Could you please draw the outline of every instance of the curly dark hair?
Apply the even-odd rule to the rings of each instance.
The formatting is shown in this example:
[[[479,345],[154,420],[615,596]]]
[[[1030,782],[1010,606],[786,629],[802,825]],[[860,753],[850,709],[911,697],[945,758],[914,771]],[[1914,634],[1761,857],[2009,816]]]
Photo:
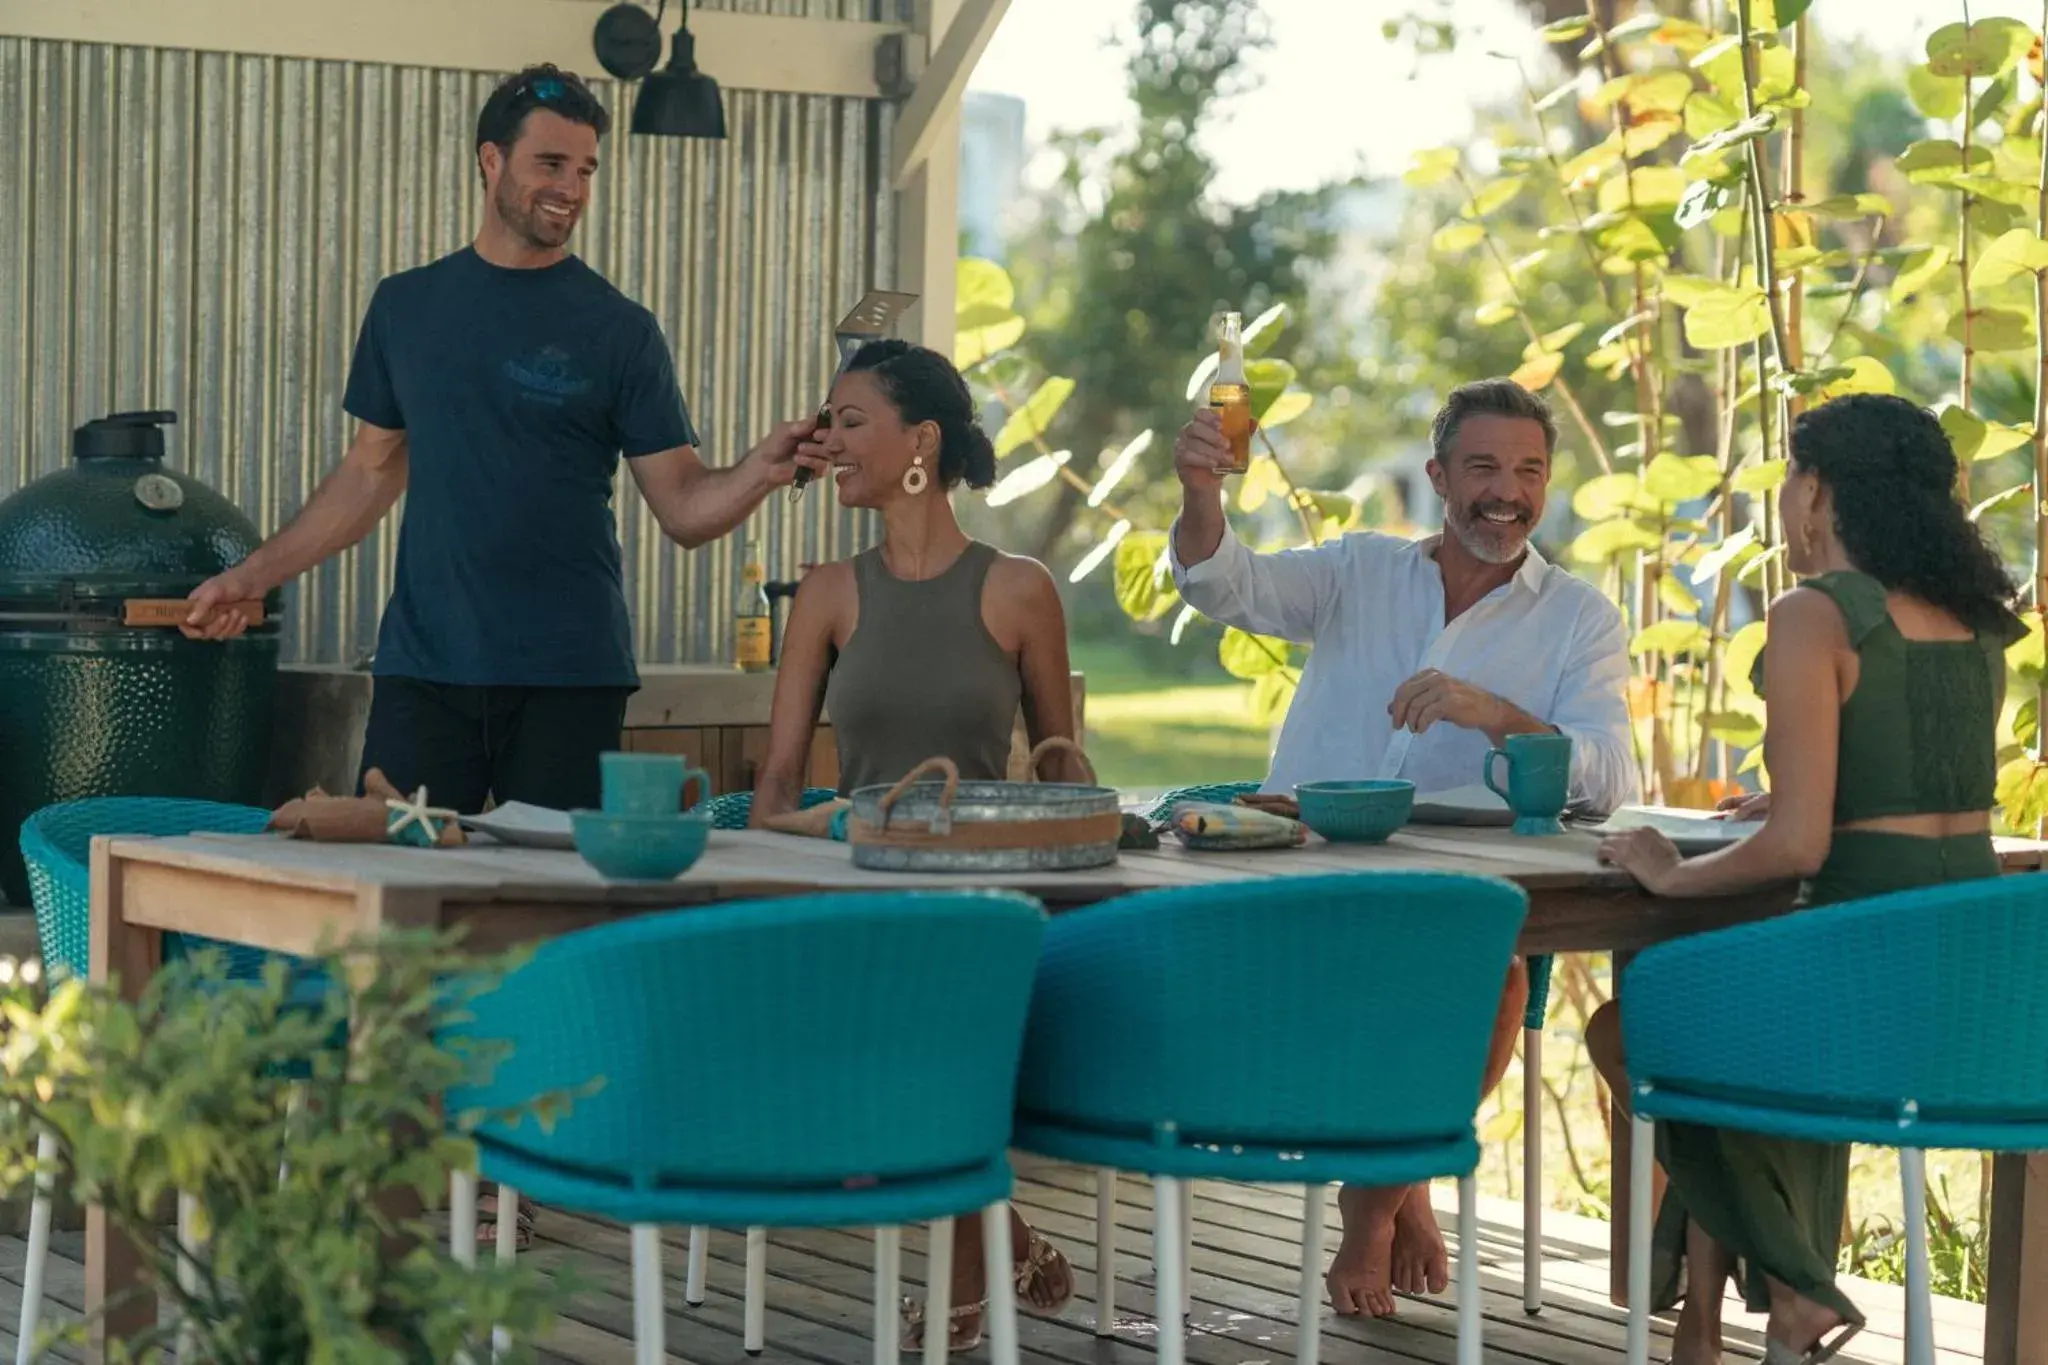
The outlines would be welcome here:
[[[995,482],[996,458],[992,443],[979,421],[969,387],[953,363],[937,351],[897,339],[882,339],[862,345],[848,364],[847,373],[870,372],[906,423],[936,422],[942,437],[936,477],[948,491],[964,481],[971,489],[986,489]]]
[[[1799,472],[1815,474],[1832,494],[1835,530],[1854,565],[1889,589],[1908,593],[1942,609],[1975,632],[2007,632],[2020,626],[2010,606],[2018,591],[1991,544],[1954,496],[1959,462],[1947,435],[1929,411],[1896,396],[1857,393],[1808,409],[1792,424],[1792,463]]]

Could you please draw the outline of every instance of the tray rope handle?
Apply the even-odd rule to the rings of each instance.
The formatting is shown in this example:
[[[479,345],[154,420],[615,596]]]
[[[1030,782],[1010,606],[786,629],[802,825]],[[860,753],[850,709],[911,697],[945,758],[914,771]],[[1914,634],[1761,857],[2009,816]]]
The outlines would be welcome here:
[[[945,781],[937,810],[927,823],[931,834],[943,836],[951,832],[950,810],[960,779],[957,766],[948,757],[938,756],[926,760],[914,768],[890,789],[879,801],[882,829],[887,829],[894,806],[912,785],[928,774],[943,773]]]
[[[1100,785],[1099,779],[1090,761],[1081,746],[1074,740],[1061,736],[1051,736],[1042,741],[1032,750],[1028,762],[1030,782],[1040,782],[1040,766],[1045,756],[1060,749],[1069,750],[1080,763],[1089,785]]]

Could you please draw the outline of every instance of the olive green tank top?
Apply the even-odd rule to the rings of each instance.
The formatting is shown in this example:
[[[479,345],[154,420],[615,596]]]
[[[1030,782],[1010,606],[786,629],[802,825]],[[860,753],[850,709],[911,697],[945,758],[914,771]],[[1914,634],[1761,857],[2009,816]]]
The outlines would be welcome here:
[[[1837,572],[1810,579],[1801,584],[1827,595],[1841,611],[1861,665],[1856,687],[1841,709],[1834,822],[1838,826],[1893,816],[1969,813],[1993,808],[1996,776],[1996,733],[2006,682],[2005,648],[2025,632],[2015,618],[2011,632],[1979,632],[1973,639],[1954,641],[1908,640],[1891,619],[1884,585],[1859,572]],[[1764,694],[1763,659],[1760,655],[1751,674],[1759,694]]]
[[[830,667],[825,706],[839,748],[841,796],[863,787],[893,784],[926,759],[941,755],[955,762],[964,780],[1005,780],[1023,687],[1017,665],[989,634],[982,616],[983,589],[998,552],[986,544],[972,541],[952,566],[930,581],[905,581],[889,573],[878,547],[861,553],[853,560],[859,598],[856,629]]]

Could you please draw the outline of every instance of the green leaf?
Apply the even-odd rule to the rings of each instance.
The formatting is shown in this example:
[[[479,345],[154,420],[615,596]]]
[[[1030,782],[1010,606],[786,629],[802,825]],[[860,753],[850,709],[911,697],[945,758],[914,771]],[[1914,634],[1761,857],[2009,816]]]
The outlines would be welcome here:
[[[1688,343],[1701,350],[1725,349],[1745,344],[1769,333],[1772,327],[1768,300],[1761,289],[1722,286],[1687,309],[1684,316],[1684,332]]]
[[[1906,80],[1907,90],[1914,106],[1928,119],[1945,122],[1960,115],[1963,111],[1965,82],[1960,78],[1939,76],[1925,65],[1916,65],[1908,69]]]
[[[1706,298],[1728,287],[1708,276],[1684,274],[1671,274],[1664,277],[1660,286],[1665,299],[1682,308],[1692,308]]]
[[[1543,335],[1524,349],[1523,359],[1531,359],[1539,353],[1559,352],[1586,330],[1583,322],[1573,322]]]
[[[1682,155],[1680,163],[1688,163],[1702,157],[1742,145],[1768,135],[1776,127],[1776,115],[1768,109],[1696,142]]]
[[[956,266],[956,311],[963,314],[971,310],[986,308],[1008,313],[1014,309],[1015,293],[1013,281],[1007,271],[998,263],[985,259],[969,257],[960,259]]]
[[[1283,426],[1309,411],[1314,401],[1313,395],[1307,391],[1292,389],[1280,394],[1258,417],[1259,427],[1269,430]]]
[[[1026,323],[1023,317],[1010,310],[989,305],[961,309],[957,315],[954,361],[956,368],[966,371],[1015,345],[1025,333]]]
[[[1952,318],[1946,334],[1955,341],[1969,345],[1979,352],[2003,352],[2029,350],[2034,347],[2034,331],[2032,319],[2025,314],[2014,310],[1992,308],[1975,310],[1970,314],[1959,314]],[[1966,341],[1966,319],[1968,323]]]
[[[1954,258],[1950,249],[1945,245],[1937,245],[1916,252],[1906,258],[1889,290],[1889,297],[1893,303],[1903,302],[1930,286],[1949,268]]]
[[[1147,428],[1125,445],[1103,470],[1088,495],[1087,505],[1092,508],[1100,507],[1136,464],[1138,460],[1154,443],[1154,430]]]
[[[1765,757],[1765,749],[1760,745],[1749,750],[1742,763],[1737,770],[1738,777],[1761,771]]]
[[[1685,584],[1673,573],[1667,572],[1658,576],[1657,583],[1659,597],[1665,608],[1675,616],[1687,617],[1697,614],[1701,608],[1701,602]]]
[[[1700,717],[1701,727],[1706,734],[1737,748],[1752,748],[1760,744],[1764,736],[1765,726],[1762,720],[1739,711],[1707,712]]]
[[[1962,146],[1952,139],[1927,139],[1910,144],[1895,160],[1895,167],[1910,183],[1937,186],[1951,185],[1956,177],[1966,172],[1989,171],[1995,163],[1992,154],[1981,146],[1971,146],[1966,160]]]
[[[1711,82],[1717,94],[1731,107],[1742,108],[1744,78],[1742,57],[1738,38],[1731,35],[1703,50],[1692,59],[1691,65]],[[1796,62],[1788,48],[1777,46],[1756,49],[1757,84],[1756,93],[1759,103],[1786,99],[1796,88]]]
[[[1271,305],[1245,328],[1241,337],[1247,359],[1255,359],[1269,352],[1291,321],[1291,306],[1284,302]]]
[[[1252,691],[1250,710],[1255,723],[1267,727],[1278,725],[1286,716],[1298,687],[1298,678],[1289,670],[1276,670],[1257,678]]]
[[[1013,468],[990,489],[986,496],[987,506],[999,508],[1048,486],[1071,459],[1071,451],[1063,450],[1040,455]]]
[[[1889,368],[1872,356],[1860,355],[1848,359],[1842,368],[1849,371],[1848,375],[1834,380],[1823,387],[1820,394],[1823,401],[1854,394],[1895,394],[1898,390],[1896,380]]]
[[[1667,451],[1657,455],[1643,473],[1643,490],[1646,496],[1668,508],[1709,495],[1720,485],[1721,475],[1718,460],[1712,455],[1680,456]]]
[[[1640,510],[1650,510],[1643,505],[1638,474],[1630,471],[1620,471],[1594,477],[1582,483],[1572,495],[1571,508],[1576,515],[1587,522],[1604,522],[1612,518]]]
[[[1663,68],[1623,75],[1606,82],[1588,101],[1593,108],[1605,111],[1626,103],[1630,116],[1664,112],[1679,113],[1696,87],[1691,75],[1682,69]]]
[[[1951,404],[1939,414],[1939,424],[1948,437],[1959,461],[1966,463],[1974,461],[1987,436],[1987,423],[1960,406]]]
[[[1683,197],[1688,183],[1687,177],[1673,166],[1651,165],[1638,167],[1627,176],[1617,176],[1602,184],[1598,198],[1598,206],[1601,212],[1619,214],[1628,212],[1675,207]]]
[[[1994,78],[2008,73],[2029,53],[2034,35],[2029,26],[2013,18],[1987,18],[1967,26],[1956,22],[1936,30],[1927,40],[1928,69],[1935,75],[1945,77]]]
[[[1971,458],[1975,463],[1994,459],[2031,444],[2034,432],[2031,423],[2014,426],[1986,421],[1984,437]]]
[[[1042,438],[1061,409],[1076,388],[1075,380],[1059,376],[1046,378],[1025,404],[1010,413],[994,442],[997,459],[1005,458],[1019,448]]]
[[[1752,495],[1768,493],[1782,484],[1789,473],[1788,462],[1782,459],[1776,459],[1746,466],[1736,472],[1730,484],[1735,491]]]
[[[1246,379],[1251,391],[1251,407],[1253,412],[1259,413],[1268,410],[1292,384],[1297,376],[1296,368],[1286,361],[1270,358],[1248,361],[1245,369]]]
[[[2008,826],[2012,829],[2031,833],[2048,815],[2048,766],[2028,756],[2022,756],[2007,763],[1998,773],[1995,800]]]
[[[1743,692],[1747,692],[1755,662],[1762,652],[1766,641],[1766,624],[1760,620],[1744,626],[1729,639],[1723,650],[1723,676],[1732,684],[1737,684]]]
[[[2027,697],[2015,711],[2012,726],[2012,737],[2015,743],[2026,748],[2033,748],[2039,736],[2039,697]]]
[[[1675,218],[1678,227],[1688,231],[1706,223],[1722,210],[1737,202],[1739,193],[1736,188],[1707,181],[1698,181],[1689,186],[1676,209]]]
[[[1427,188],[1451,179],[1462,165],[1462,154],[1456,147],[1447,147],[1420,151],[1414,155],[1410,168],[1403,176],[1404,183],[1416,188]]]
[[[1706,627],[1697,621],[1681,620],[1666,620],[1657,623],[1638,633],[1630,642],[1629,651],[1634,658],[1653,653],[1669,655],[1704,654],[1709,649],[1711,637]]]
[[[1716,581],[1732,565],[1738,569],[1759,552],[1756,527],[1749,526],[1729,536],[1702,556],[1693,567],[1694,581],[1703,583]]]
[[[1167,532],[1145,531],[1129,534],[1116,546],[1114,560],[1114,590],[1118,605],[1129,617],[1141,622],[1157,621],[1176,607],[1179,598],[1165,560],[1168,538]]]
[[[1481,305],[1475,312],[1474,319],[1477,324],[1483,327],[1492,327],[1516,317],[1520,311],[1512,301],[1498,300]]]
[[[1973,290],[1994,289],[2023,274],[2037,274],[2048,269],[2048,245],[2033,228],[2017,228],[1997,238],[1978,258],[1971,270],[1970,282]]]
[[[1538,101],[1535,106],[1535,112],[1539,114],[1547,113],[1571,100],[1578,92],[1578,80],[1574,77],[1569,78]]]
[[[1633,551],[1656,551],[1664,540],[1657,529],[1639,520],[1615,519],[1593,526],[1574,539],[1567,552],[1574,562],[1587,565],[1601,565],[1621,554]]]
[[[1950,184],[1951,188],[2006,207],[2030,211],[2038,205],[2039,185],[1983,174],[1965,174],[1956,176]]]
[[[1890,215],[1892,211],[1891,201],[1881,193],[1868,192],[1830,196],[1806,205],[1805,210],[1817,218],[1841,220]]]
[[[1972,522],[1978,521],[1984,516],[2009,506],[2017,505],[2028,498],[2032,490],[2031,481],[2011,487],[1982,500],[1969,510],[1968,517]]]
[[[1704,140],[1733,126],[1742,119],[1740,108],[1712,91],[1698,90],[1688,98],[1683,113],[1686,136],[1696,141]]]
[[[1545,25],[1539,30],[1539,34],[1546,42],[1557,43],[1573,41],[1583,36],[1591,30],[1591,21],[1587,16],[1577,15],[1557,20]]]
[[[1231,626],[1226,629],[1219,645],[1219,659],[1226,671],[1240,679],[1255,680],[1286,666],[1291,656],[1291,647],[1285,640],[1253,635]]]
[[[1479,223],[1450,223],[1434,233],[1431,240],[1432,249],[1440,253],[1452,254],[1465,251],[1484,242],[1487,230]]]
[[[1602,263],[1608,273],[1628,274],[1636,262],[1661,262],[1668,256],[1666,245],[1651,226],[1638,217],[1630,216],[1599,235],[1597,245],[1612,258]],[[1623,263],[1617,269],[1615,261]]]
[[[1507,205],[1520,193],[1526,182],[1520,177],[1506,177],[1481,187],[1461,211],[1468,219],[1484,219]]]
[[[2037,683],[2044,672],[2044,639],[2041,620],[2038,614],[2028,611],[2024,616],[2028,632],[2006,650],[2006,660],[2009,668],[2024,682]]]

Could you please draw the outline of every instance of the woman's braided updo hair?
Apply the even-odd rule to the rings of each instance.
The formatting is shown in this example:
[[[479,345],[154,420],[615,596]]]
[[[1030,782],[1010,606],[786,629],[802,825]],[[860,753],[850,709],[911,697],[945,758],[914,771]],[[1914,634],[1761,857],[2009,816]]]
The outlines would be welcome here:
[[[909,426],[930,420],[938,426],[942,440],[935,474],[942,487],[950,490],[964,481],[971,489],[986,489],[995,481],[996,459],[993,445],[977,418],[973,399],[966,382],[952,362],[934,350],[895,338],[868,342],[857,351],[848,365],[848,373],[869,372]]]
[[[1815,474],[1832,494],[1835,531],[1855,566],[1889,589],[1910,594],[1946,611],[1971,630],[2001,633],[2020,628],[2010,605],[2017,591],[1996,552],[1954,495],[1958,461],[1950,441],[1933,415],[1911,402],[1891,395],[1855,394],[1807,410],[1794,422],[1791,433],[1792,463],[1799,472]]]

